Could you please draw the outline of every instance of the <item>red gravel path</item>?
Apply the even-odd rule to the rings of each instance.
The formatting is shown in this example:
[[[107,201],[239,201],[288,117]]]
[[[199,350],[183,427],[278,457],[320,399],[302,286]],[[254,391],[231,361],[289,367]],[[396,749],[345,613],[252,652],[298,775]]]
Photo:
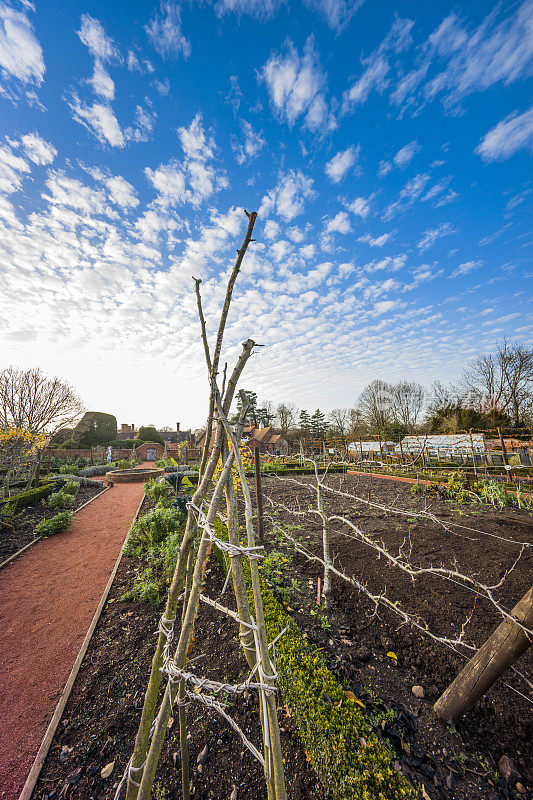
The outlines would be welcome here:
[[[56,704],[71,670],[143,494],[143,483],[117,484],[80,511],[69,529],[63,533],[41,541],[0,572],[0,800],[17,800]]]

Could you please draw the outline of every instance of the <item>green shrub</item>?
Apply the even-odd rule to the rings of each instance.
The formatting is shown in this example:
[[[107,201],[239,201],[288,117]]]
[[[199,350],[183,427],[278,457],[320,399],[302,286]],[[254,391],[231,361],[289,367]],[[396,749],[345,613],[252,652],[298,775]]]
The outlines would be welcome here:
[[[292,713],[307,754],[328,796],[334,800],[399,800],[403,798],[415,800],[416,793],[406,780],[394,767],[394,755],[390,747],[374,733],[369,721],[342,688],[327,668],[321,654],[304,638],[295,622],[288,616],[263,583],[262,592],[267,637],[270,642],[287,627],[286,631],[275,646],[275,659],[282,699]],[[227,539],[227,528],[217,519],[214,524],[219,537]],[[245,560],[243,565],[248,586],[250,582],[249,564]],[[253,597],[249,589],[249,598],[253,609]],[[361,737],[366,741],[364,746],[360,744]]]
[[[126,600],[135,601],[143,603],[147,603],[155,607],[158,605],[161,597],[160,586],[153,576],[153,571],[151,567],[148,567],[135,577],[132,588],[128,590],[121,596],[121,600]]]
[[[170,486],[166,480],[163,481],[151,480],[144,484],[144,487],[147,498],[154,504],[164,504],[169,494]]]
[[[418,496],[427,494],[428,492],[428,487],[425,486],[420,484],[416,484],[412,486],[410,491],[412,495]]]
[[[79,482],[75,480],[69,480],[62,489],[65,494],[70,495],[74,497],[78,494],[80,486]]]
[[[139,557],[144,553],[148,553],[153,547],[160,544],[169,534],[178,530],[184,517],[178,509],[158,507],[153,509],[134,523],[130,530],[125,550],[126,554]]]
[[[72,520],[73,516],[72,512],[68,511],[64,511],[49,519],[44,519],[39,522],[35,529],[35,534],[41,536],[50,536],[65,531],[69,526]]]
[[[53,510],[64,509],[73,504],[74,498],[72,495],[68,494],[61,490],[50,495],[47,502],[49,507]]]
[[[33,504],[51,495],[56,487],[55,483],[49,483],[42,486],[11,496],[6,504],[8,505],[11,513],[16,513],[23,508]]]
[[[141,426],[138,431],[136,439],[138,443],[158,443],[164,446],[164,440],[154,427],[150,426]]]

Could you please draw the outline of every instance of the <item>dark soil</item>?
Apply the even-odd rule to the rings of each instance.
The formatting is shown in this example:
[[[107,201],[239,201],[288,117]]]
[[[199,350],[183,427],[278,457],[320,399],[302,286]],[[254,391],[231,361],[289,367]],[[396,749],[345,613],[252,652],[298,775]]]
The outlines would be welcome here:
[[[270,536],[269,547],[294,555],[291,569],[282,573],[278,594],[286,601],[295,620],[313,642],[322,647],[329,666],[346,689],[354,692],[397,749],[399,767],[408,775],[423,781],[428,795],[435,798],[523,798],[520,788],[533,789],[533,761],[532,757],[533,705],[504,685],[509,684],[531,698],[527,683],[509,671],[455,728],[442,725],[432,712],[432,705],[465,663],[464,658],[412,628],[402,625],[398,617],[382,607],[376,615],[374,605],[348,583],[335,577],[333,584],[333,608],[328,617],[316,613],[317,578],[323,578],[323,568]],[[341,522],[333,522],[331,538],[335,567],[349,576],[354,576],[374,594],[382,593],[428,623],[430,631],[455,640],[468,617],[464,640],[479,647],[502,620],[487,601],[452,583],[433,577],[411,579],[367,546],[350,537],[350,528]],[[519,556],[520,546],[452,525],[447,529],[426,520],[392,514],[326,492],[326,511],[346,517],[396,556],[401,548],[412,564],[420,566],[445,566],[473,576],[487,584],[497,584]],[[329,485],[384,505],[418,511],[426,509],[445,521],[520,542],[533,542],[533,514],[511,509],[497,511],[488,506],[463,506],[433,497],[413,497],[410,485],[373,478],[340,475],[327,478]],[[316,492],[275,478],[263,479],[266,529],[273,509],[266,497],[300,511],[316,505]],[[530,586],[533,562],[531,549],[526,549],[516,566],[493,595],[510,610]],[[291,535],[302,540],[313,553],[321,556],[322,538],[320,519],[312,514],[301,518],[279,510],[275,518],[284,525],[294,525]],[[498,762],[505,755],[513,760],[517,773],[506,782],[498,772]],[[531,682],[533,675],[533,652],[531,648],[515,665]],[[417,699],[411,691],[413,686],[423,686],[425,698]],[[312,486],[314,479],[298,475],[299,482]]]
[[[0,530],[0,563],[32,541],[35,537],[34,531],[37,524],[43,519],[47,519],[54,516],[59,512],[48,507],[46,498],[21,510],[17,516],[10,521],[10,526]],[[80,487],[72,509],[75,510],[102,491],[101,487]]]
[[[156,640],[155,634],[162,609],[120,599],[130,585],[140,562],[124,555],[110,594],[85,658],[33,795],[36,800],[67,798],[74,800],[107,800],[112,798],[132,751]],[[195,800],[228,800],[236,788],[236,800],[261,800],[266,798],[262,768],[223,719],[214,713],[193,705],[188,710],[190,770]],[[238,642],[235,622],[202,603],[196,625],[193,657],[199,657],[194,666],[196,673],[218,680],[239,681],[247,676],[248,670]],[[309,798],[324,799],[323,792],[308,762],[291,717],[282,706],[279,710],[289,799]],[[154,797],[170,800],[181,798],[181,775],[177,711],[168,733],[159,766]],[[227,709],[253,743],[261,749],[258,706],[255,694],[229,699]],[[207,574],[207,593],[216,599],[224,586],[218,565],[213,559]],[[113,761],[114,767],[109,778],[101,778],[101,769]],[[228,591],[223,602],[231,605]]]

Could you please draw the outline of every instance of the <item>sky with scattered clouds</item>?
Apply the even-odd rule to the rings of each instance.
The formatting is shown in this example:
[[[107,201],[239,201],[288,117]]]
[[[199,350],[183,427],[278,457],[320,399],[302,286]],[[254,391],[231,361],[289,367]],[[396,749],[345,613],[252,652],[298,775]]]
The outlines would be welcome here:
[[[74,383],[87,407],[116,414],[119,423],[200,426],[205,416],[207,383],[191,276],[201,277],[209,334],[213,336],[228,274],[247,224],[243,209],[259,211],[255,237],[244,262],[229,320],[223,358],[233,362],[248,336],[266,345],[252,358],[242,385],[275,402],[288,401],[311,410],[353,405],[361,388],[371,379],[453,380],[469,358],[505,336],[531,344],[533,91],[533,2],[416,3],[411,0],[206,0],[202,2],[0,2],[0,365],[39,366]]]

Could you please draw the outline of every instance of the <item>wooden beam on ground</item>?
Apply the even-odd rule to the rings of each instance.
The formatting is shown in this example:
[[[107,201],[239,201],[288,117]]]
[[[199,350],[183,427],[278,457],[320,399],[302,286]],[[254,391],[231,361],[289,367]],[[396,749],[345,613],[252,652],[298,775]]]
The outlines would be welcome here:
[[[433,706],[437,716],[447,723],[454,723],[467,713],[503,673],[530,647],[533,642],[520,625],[510,619],[505,619],[470,660]],[[530,631],[533,627],[533,585],[511,611],[511,615]]]

